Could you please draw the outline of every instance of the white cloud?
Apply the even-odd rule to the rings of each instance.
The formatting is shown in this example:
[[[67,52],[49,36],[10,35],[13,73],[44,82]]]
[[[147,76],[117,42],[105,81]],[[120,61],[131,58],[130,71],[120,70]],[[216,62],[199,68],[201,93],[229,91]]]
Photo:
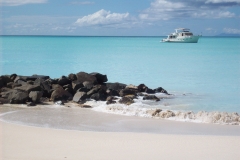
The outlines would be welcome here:
[[[221,3],[240,3],[240,0],[208,0],[204,3],[208,4],[206,3],[216,3],[214,4]]]
[[[199,0],[195,1],[189,0],[154,0],[151,4],[149,8],[146,9],[139,14],[139,18],[143,20],[152,21],[163,20],[167,20],[175,18],[230,18],[235,17],[237,16],[233,13],[227,10],[230,6],[238,6],[238,3],[240,3],[240,0]]]
[[[151,3],[150,7],[148,8],[140,14],[139,13],[139,18],[145,20],[167,20],[172,18],[178,14],[181,12],[176,13],[178,12],[177,11],[186,9],[185,10],[186,12],[187,8],[183,3],[179,2],[173,2],[165,0],[155,0],[155,1]]]
[[[230,18],[235,17],[235,14],[228,11],[220,11],[216,10],[218,11],[209,11],[201,12],[197,12],[193,14],[193,17],[200,18],[216,18],[214,19],[219,18]]]
[[[115,25],[115,26],[119,24],[120,25],[127,22],[128,21],[130,17],[129,18],[129,13],[112,13],[109,11],[103,10],[103,9],[94,13],[83,17],[78,19],[75,23],[76,24],[79,26],[96,26],[100,25],[102,26]]]
[[[0,5],[11,6],[16,6],[28,4],[41,3],[45,3],[49,0],[0,0]]]
[[[240,29],[228,28],[224,28],[223,30],[225,33],[234,34],[240,34]]]

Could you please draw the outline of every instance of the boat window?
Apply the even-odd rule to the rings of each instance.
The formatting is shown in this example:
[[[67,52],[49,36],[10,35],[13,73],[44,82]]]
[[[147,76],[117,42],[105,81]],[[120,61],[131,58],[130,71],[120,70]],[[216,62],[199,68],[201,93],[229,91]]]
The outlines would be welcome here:
[[[194,34],[190,33],[185,33],[186,36],[192,36]]]

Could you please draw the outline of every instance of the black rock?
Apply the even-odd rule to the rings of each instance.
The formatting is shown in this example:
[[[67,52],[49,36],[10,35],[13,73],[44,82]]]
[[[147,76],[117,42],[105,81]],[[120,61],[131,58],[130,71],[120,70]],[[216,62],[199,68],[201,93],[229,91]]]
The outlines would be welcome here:
[[[71,100],[73,96],[72,95],[72,94],[65,90],[60,86],[59,88],[59,86],[55,89],[54,89],[51,95],[51,100],[55,101],[60,100]]]
[[[79,89],[83,87],[84,87],[82,83],[83,82],[73,81],[72,83],[72,87],[75,93],[78,89]]]
[[[71,74],[68,75],[68,79],[72,81],[78,80],[77,79],[77,78],[76,74],[71,73]]]
[[[155,89],[155,92],[158,93],[164,93],[169,95],[169,94],[166,90],[161,87],[159,87]]]
[[[58,79],[58,84],[62,86],[66,85],[71,83],[71,82],[67,77],[63,76],[62,77]]]
[[[143,98],[143,100],[151,100],[160,101],[160,99],[154,95],[145,95]]]
[[[19,90],[12,90],[9,95],[8,98],[9,102],[12,104],[25,104],[28,99],[28,92]]]
[[[93,88],[94,84],[93,83],[88,81],[84,81],[83,84],[83,86],[89,90]]]
[[[129,105],[133,103],[134,103],[133,99],[128,97],[122,97],[119,101],[119,103],[127,105]]]
[[[128,85],[120,83],[119,83],[105,83],[105,84],[108,90],[109,89],[119,91],[123,89],[126,89],[124,88]]]
[[[136,90],[125,88],[126,89],[122,89],[119,93],[120,96],[122,97],[126,95],[136,95],[137,91],[136,93]]]
[[[108,96],[120,96],[118,91],[110,89],[109,88],[106,92]]]
[[[154,94],[155,92],[155,91],[149,88],[147,88],[146,87],[145,92],[149,94]]]
[[[19,87],[15,87],[16,90],[20,90],[25,91],[28,93],[30,93],[32,91],[42,91],[42,89],[39,85],[35,85],[28,84],[24,85],[23,85]]]
[[[140,84],[138,87],[138,91],[141,92],[145,92],[145,91],[148,87],[144,84]]]
[[[102,92],[97,92],[99,93],[96,93],[90,96],[92,97],[89,98],[96,100],[97,101],[101,100],[99,101],[106,101],[107,95]]]
[[[90,75],[92,75],[96,77],[98,84],[101,84],[108,81],[107,76],[105,75],[99,74],[101,73],[93,72],[95,73],[90,73]]]
[[[96,83],[97,85],[97,80],[95,76],[89,74],[84,72],[80,72],[76,74],[77,78],[77,81],[81,83],[86,82],[84,81],[89,81],[91,83],[95,85]]]
[[[29,94],[29,98],[31,98],[32,102],[36,103],[40,102],[41,96],[42,98],[43,92],[41,91],[31,91]]]
[[[87,95],[85,92],[76,92],[76,93],[73,98],[73,101],[76,102],[84,101],[88,96]]]

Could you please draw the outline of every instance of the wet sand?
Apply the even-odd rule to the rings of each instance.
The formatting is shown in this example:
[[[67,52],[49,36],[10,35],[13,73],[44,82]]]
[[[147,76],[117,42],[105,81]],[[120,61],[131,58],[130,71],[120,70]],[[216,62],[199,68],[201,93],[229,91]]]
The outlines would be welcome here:
[[[177,122],[165,120],[114,115],[96,112],[88,109],[56,108],[49,109],[45,108],[33,108],[29,109],[23,108],[17,108],[0,107],[2,121],[0,121],[0,159],[6,160],[15,159],[21,160],[32,159],[40,160],[55,159],[118,159],[211,159],[238,159],[240,156],[240,127],[236,126],[209,124],[200,124],[185,122]],[[36,126],[26,126],[25,121],[32,121],[30,125]],[[20,118],[23,123],[15,123]],[[71,126],[70,124],[77,119],[77,122]],[[57,116],[60,112],[62,116]],[[77,128],[72,127],[77,124]],[[61,121],[57,120],[64,119]]]

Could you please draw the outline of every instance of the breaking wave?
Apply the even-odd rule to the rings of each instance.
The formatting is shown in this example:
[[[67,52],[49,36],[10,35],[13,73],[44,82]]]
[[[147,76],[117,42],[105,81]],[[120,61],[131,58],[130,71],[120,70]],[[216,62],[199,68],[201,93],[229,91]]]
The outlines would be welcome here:
[[[235,112],[235,113],[224,112],[214,111],[210,112],[204,111],[192,112],[194,111],[182,111],[169,109],[166,105],[167,104],[155,105],[153,102],[149,101],[144,101],[144,104],[141,99],[139,100],[135,100],[134,99],[135,103],[128,105],[121,104],[119,103],[107,105],[106,102],[94,101],[88,101],[87,104],[92,106],[93,110],[101,112],[116,114],[129,116],[150,117],[148,118],[164,119],[171,120],[188,122],[203,123],[211,123],[229,125],[240,125],[240,118],[239,114]]]

